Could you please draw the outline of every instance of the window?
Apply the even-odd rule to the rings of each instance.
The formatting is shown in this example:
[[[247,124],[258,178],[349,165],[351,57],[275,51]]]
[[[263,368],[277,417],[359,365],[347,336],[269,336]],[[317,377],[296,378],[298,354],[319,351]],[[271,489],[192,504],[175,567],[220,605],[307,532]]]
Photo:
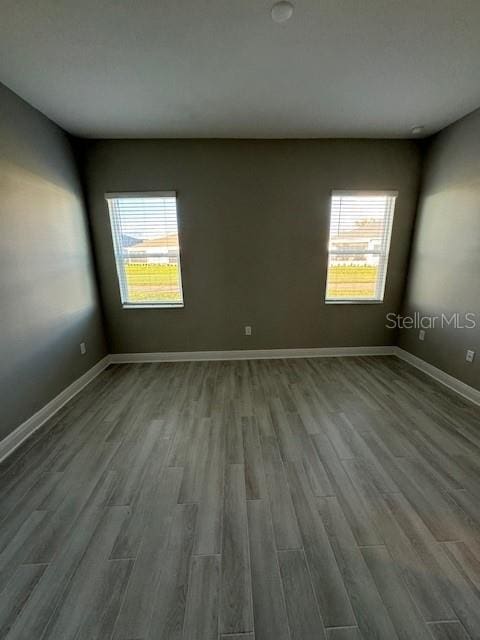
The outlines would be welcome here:
[[[124,193],[106,194],[108,205],[121,298],[124,307],[176,307],[183,306],[176,200],[176,192],[158,192],[154,193]]]
[[[328,250],[328,269],[325,300],[330,303],[341,302],[379,302],[383,301],[393,216],[397,192],[359,192],[333,191],[331,200],[330,231]]]

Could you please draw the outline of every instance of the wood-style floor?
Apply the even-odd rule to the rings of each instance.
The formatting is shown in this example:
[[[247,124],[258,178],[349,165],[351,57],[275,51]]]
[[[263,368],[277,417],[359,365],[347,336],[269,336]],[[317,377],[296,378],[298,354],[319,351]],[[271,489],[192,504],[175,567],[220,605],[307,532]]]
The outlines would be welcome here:
[[[393,357],[112,365],[30,440],[1,465],[0,530],[0,637],[12,640],[154,640],[320,640],[427,640],[480,639],[480,411]]]

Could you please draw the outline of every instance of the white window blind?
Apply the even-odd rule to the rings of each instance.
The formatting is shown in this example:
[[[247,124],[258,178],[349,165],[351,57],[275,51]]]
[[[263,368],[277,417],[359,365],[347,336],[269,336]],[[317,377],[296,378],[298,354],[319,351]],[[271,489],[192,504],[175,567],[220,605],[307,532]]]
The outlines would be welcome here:
[[[176,198],[175,192],[158,192],[154,193],[112,193],[105,196],[108,202],[113,242],[122,304],[127,307],[155,306],[162,307],[183,306]]]
[[[395,203],[397,192],[359,192],[333,191],[331,200],[330,233],[328,251],[328,269],[325,300],[329,302],[379,302],[383,300]]]

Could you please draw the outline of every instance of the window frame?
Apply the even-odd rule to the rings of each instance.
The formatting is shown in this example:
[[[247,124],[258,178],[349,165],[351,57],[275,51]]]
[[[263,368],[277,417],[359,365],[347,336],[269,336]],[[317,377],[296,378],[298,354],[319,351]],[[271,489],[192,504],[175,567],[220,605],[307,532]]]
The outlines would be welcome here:
[[[178,209],[178,195],[176,191],[147,191],[145,192],[108,192],[104,194],[107,205],[109,215],[110,229],[119,290],[121,305],[123,309],[169,309],[182,308],[185,306],[181,264],[181,248]],[[177,235],[179,240],[178,255],[179,279],[179,288],[181,297],[181,301],[177,302],[147,302],[145,303],[128,301],[128,290],[126,286],[126,280],[125,273],[120,273],[124,266],[122,252],[123,247],[120,241],[120,230],[118,226],[118,219],[115,215],[110,204],[111,201],[122,199],[149,198],[163,198],[175,198],[175,204]]]
[[[329,305],[342,304],[383,304],[390,256],[390,250],[396,202],[398,195],[398,191],[394,190],[346,190],[336,189],[331,191],[330,202],[330,211],[328,231],[327,257],[326,266],[326,275],[324,293],[324,303]],[[344,197],[376,197],[383,196],[391,199],[392,203],[390,207],[380,250],[352,251],[330,250],[332,209],[333,198],[337,196]],[[331,255],[376,255],[383,256],[384,260],[383,278],[377,278],[376,286],[375,297],[371,298],[331,298],[327,297],[329,277],[329,264]]]

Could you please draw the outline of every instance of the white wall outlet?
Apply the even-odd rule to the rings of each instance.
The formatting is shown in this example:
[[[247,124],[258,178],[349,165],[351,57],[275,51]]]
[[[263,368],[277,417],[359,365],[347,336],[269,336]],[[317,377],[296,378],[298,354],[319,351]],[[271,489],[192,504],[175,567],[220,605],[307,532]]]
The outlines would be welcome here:
[[[80,343],[80,351],[81,355],[85,355],[87,351],[86,343],[85,342],[81,342],[83,343]]]
[[[247,325],[244,328],[245,335],[247,336],[251,336],[252,334],[252,327]]]
[[[473,362],[473,361],[475,357],[475,351],[473,350],[467,350],[466,353],[466,358],[465,356],[466,361],[470,363]]]
[[[419,331],[419,336],[418,336],[420,341],[424,341],[425,339],[425,330],[421,329]]]

